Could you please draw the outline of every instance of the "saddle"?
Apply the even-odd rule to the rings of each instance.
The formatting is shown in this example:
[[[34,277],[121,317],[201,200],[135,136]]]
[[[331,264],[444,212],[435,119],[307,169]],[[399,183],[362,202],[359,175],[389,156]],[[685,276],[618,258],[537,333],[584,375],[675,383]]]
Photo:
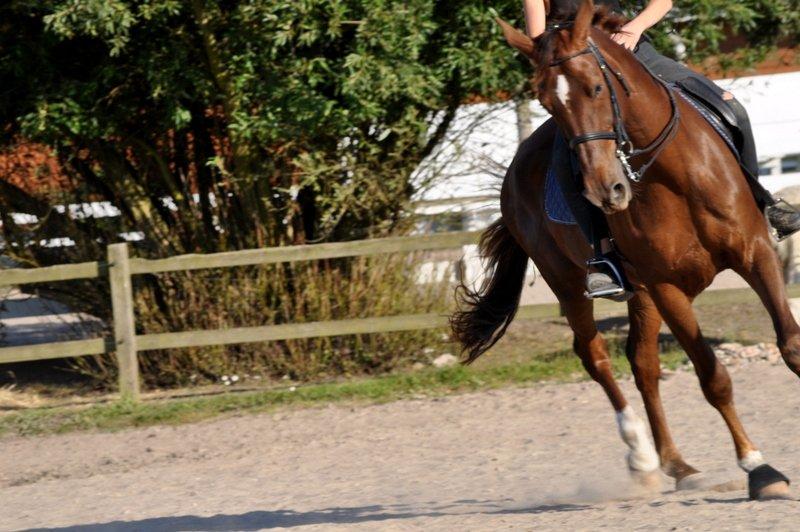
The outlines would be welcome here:
[[[673,87],[681,97],[699,112],[727,144],[738,159],[741,145],[741,134],[735,114],[723,99],[710,88],[696,79],[690,77],[675,83]]]
[[[734,155],[739,158],[739,140],[741,136],[735,115],[727,104],[707,86],[691,77],[670,85],[673,90],[696,110],[709,124],[725,142]],[[562,191],[552,164],[547,171],[545,183],[545,211],[549,219],[556,223],[571,225],[577,224],[570,207]],[[570,160],[558,162],[560,164],[572,164]]]

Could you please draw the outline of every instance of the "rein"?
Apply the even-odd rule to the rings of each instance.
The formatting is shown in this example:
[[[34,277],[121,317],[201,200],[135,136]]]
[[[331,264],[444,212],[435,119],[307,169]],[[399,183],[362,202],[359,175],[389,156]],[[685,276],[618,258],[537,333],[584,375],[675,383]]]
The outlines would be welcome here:
[[[550,62],[548,67],[558,66],[579,56],[591,54],[597,62],[609,91],[613,116],[613,131],[592,132],[576,136],[569,140],[569,145],[571,149],[583,143],[599,140],[614,140],[616,144],[616,155],[628,178],[634,182],[639,182],[646,172],[677,133],[680,114],[675,95],[665,82],[646,69],[665,89],[669,98],[671,111],[671,116],[669,121],[653,141],[643,148],[638,149],[634,147],[625,127],[616,89],[611,78],[612,73],[623,88],[627,96],[630,96],[630,88],[622,73],[611,68],[597,46],[590,39],[586,48],[567,56],[557,58]],[[637,170],[633,170],[630,162],[631,158],[651,153],[650,159]]]

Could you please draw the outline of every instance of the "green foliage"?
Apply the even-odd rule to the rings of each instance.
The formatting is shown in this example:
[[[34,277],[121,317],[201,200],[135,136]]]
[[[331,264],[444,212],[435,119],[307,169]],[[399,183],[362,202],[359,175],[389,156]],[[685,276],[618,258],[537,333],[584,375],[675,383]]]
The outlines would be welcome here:
[[[761,59],[777,45],[797,46],[800,33],[800,5],[797,0],[746,0],[734,2],[723,0],[675,0],[674,7],[665,20],[647,33],[653,37],[661,51],[673,56],[674,38],[678,36],[686,47],[687,59],[697,63],[710,57],[715,57],[724,69],[746,67]]]
[[[129,31],[136,19],[125,2],[118,0],[68,0],[61,3],[54,12],[43,17],[44,23],[50,30],[64,38],[73,38],[82,35],[98,38],[104,41],[108,46],[111,55],[118,55],[122,49],[129,41]]]
[[[490,12],[476,2],[437,3],[424,0],[404,2],[335,0],[214,2],[209,0],[95,1],[66,0],[45,2],[13,2],[0,9],[4,21],[0,44],[5,52],[0,68],[4,82],[15,88],[0,101],[0,115],[8,145],[20,136],[53,147],[75,186],[66,200],[106,199],[124,213],[117,227],[99,227],[90,219],[74,230],[110,242],[123,230],[143,231],[150,254],[229,249],[325,239],[348,239],[396,230],[413,189],[412,172],[440,139],[457,106],[473,94],[492,96],[519,88],[526,73],[499,37]],[[170,196],[178,209],[165,208],[162,198]],[[516,11],[514,3],[508,2],[506,11]],[[36,237],[47,237],[40,226]]]

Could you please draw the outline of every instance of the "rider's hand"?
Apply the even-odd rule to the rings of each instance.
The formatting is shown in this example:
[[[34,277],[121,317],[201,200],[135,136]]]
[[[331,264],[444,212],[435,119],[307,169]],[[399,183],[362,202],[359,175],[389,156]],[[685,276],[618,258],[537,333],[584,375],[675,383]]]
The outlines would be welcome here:
[[[639,42],[643,31],[630,23],[623,26],[619,32],[612,35],[612,39],[629,50],[633,50]]]

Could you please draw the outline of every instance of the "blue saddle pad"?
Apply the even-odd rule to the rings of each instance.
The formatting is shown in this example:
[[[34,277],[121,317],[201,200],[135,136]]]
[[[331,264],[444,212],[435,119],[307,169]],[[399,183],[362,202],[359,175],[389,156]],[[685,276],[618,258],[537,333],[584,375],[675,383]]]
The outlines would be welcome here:
[[[558,182],[552,163],[548,168],[545,183],[545,211],[549,219],[554,222],[569,225],[574,225],[577,223],[575,219]]]
[[[558,182],[552,163],[548,168],[545,185],[545,211],[549,219],[556,223],[571,225],[577,224],[575,219]],[[715,114],[691,96],[677,87],[672,88],[688,103],[699,112],[727,144],[734,154],[738,154],[731,133]]]

